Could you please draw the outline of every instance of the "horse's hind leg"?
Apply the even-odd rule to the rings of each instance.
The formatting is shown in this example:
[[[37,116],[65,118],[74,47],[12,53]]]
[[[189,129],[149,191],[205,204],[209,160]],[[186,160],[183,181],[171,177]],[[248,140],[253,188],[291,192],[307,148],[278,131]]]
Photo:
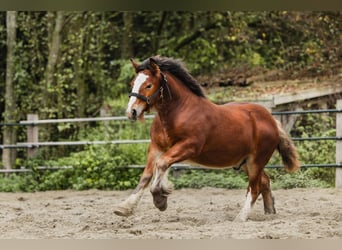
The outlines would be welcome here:
[[[251,157],[247,160],[246,167],[244,167],[244,170],[248,176],[249,184],[247,190],[246,200],[244,206],[240,212],[237,218],[243,221],[247,220],[253,206],[257,199],[261,193],[263,198],[264,204],[264,210],[266,214],[275,214],[274,201],[271,191],[270,184],[270,180],[268,176],[264,170],[264,166],[270,157],[271,153],[267,154],[264,154],[263,157],[258,160]]]
[[[257,166],[253,161],[253,160],[249,159],[245,168],[244,169],[248,176],[249,182],[248,188],[247,189],[246,200],[244,205],[237,217],[236,220],[240,220],[245,221],[247,220],[252,208],[260,193],[261,174],[260,174],[262,170],[259,168]]]
[[[265,214],[275,214],[276,212],[274,205],[274,199],[271,192],[269,176],[265,173],[264,169],[263,164],[259,164],[255,163],[252,160],[247,162],[247,166],[244,169],[247,174],[249,179],[249,183],[247,191],[246,200],[245,204],[238,216],[243,222],[247,220],[252,208],[261,192],[263,198]]]
[[[261,192],[263,199],[264,204],[264,208],[265,214],[275,214],[276,212],[274,205],[274,198],[272,195],[270,185],[270,181],[269,176],[265,173],[264,169],[262,172],[261,179]]]

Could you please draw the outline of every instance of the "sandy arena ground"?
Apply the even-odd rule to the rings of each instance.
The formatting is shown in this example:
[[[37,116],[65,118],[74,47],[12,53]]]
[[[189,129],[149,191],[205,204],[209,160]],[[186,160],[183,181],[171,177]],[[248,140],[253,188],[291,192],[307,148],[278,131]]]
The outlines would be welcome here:
[[[135,214],[129,218],[119,217],[114,214],[114,206],[126,198],[132,191],[55,191],[31,193],[0,193],[0,239],[21,239],[25,238],[34,239],[85,239],[187,239],[316,239],[320,238],[329,239],[342,239],[342,190],[334,189],[303,189],[277,190],[273,191],[277,211],[277,215],[264,215],[262,202],[261,198],[257,201],[249,220],[245,222],[232,222],[244,204],[245,190],[231,190],[211,188],[191,189],[175,190],[169,198],[169,207],[164,213],[154,207],[150,193],[146,191]]]

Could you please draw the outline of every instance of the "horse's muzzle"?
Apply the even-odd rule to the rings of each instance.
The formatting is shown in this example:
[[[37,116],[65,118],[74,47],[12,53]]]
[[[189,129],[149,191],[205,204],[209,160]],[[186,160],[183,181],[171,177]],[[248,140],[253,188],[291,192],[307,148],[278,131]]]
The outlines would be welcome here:
[[[137,119],[137,110],[136,109],[132,109],[131,112],[130,116],[129,117],[132,121],[136,121]]]
[[[131,110],[126,112],[126,114],[127,118],[131,120],[132,121],[136,121],[138,117],[138,114],[136,109],[131,109]]]

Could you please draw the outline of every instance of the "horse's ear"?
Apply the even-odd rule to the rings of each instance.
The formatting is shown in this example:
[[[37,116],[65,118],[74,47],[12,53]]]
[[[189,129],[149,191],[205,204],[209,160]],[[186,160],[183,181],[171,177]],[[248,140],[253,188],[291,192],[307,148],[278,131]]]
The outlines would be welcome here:
[[[160,73],[160,69],[157,63],[153,58],[149,58],[149,69],[151,70],[152,74],[154,74],[155,75]]]
[[[135,62],[133,58],[130,58],[130,60],[134,68],[136,73],[137,73],[139,64]]]

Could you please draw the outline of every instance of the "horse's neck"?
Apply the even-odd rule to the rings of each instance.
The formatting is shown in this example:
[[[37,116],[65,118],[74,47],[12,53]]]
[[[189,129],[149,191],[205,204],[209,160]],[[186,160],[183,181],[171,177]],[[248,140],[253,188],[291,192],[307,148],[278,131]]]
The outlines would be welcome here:
[[[187,87],[176,78],[169,75],[167,76],[170,93],[169,96],[168,90],[164,90],[163,95],[164,96],[163,100],[160,100],[156,107],[156,109],[160,118],[161,122],[163,122],[165,127],[167,124],[167,127],[172,126],[177,119],[176,118],[179,114],[184,114],[184,110],[198,102],[195,100],[201,98],[190,91]]]
[[[189,98],[194,98],[195,96],[189,89],[176,78],[168,74],[167,76],[168,82],[167,80],[168,88],[168,89],[164,88],[163,93],[163,99],[159,101],[159,103],[157,106],[157,111],[159,112],[163,112],[164,113],[169,111],[174,110],[185,105],[187,105]]]

